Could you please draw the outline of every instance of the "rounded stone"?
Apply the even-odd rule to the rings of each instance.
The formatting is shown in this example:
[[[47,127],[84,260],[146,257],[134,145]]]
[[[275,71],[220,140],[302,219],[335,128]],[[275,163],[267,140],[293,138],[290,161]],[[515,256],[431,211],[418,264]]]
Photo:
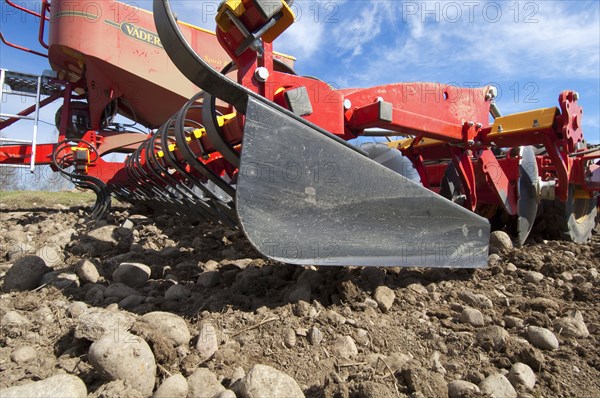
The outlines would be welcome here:
[[[23,346],[15,349],[11,354],[11,360],[16,363],[20,365],[26,363],[34,361],[37,357],[37,352],[33,347],[29,346]]]
[[[37,256],[25,256],[16,261],[11,268],[9,268],[4,277],[4,284],[2,288],[3,292],[32,290],[38,287],[44,275],[51,271],[51,270],[41,258]]]
[[[160,332],[165,337],[172,342],[173,346],[189,345],[191,337],[188,327],[184,319],[177,315],[166,312],[156,311],[145,314],[139,320],[151,326]]]
[[[175,374],[165,379],[155,392],[153,395],[153,398],[186,398],[188,394],[188,385],[187,381],[183,375],[179,374]]]
[[[527,329],[527,333],[528,339],[533,345],[539,348],[546,350],[555,350],[559,348],[559,344],[558,340],[554,334],[549,330],[545,328],[534,326],[529,326]]]
[[[154,388],[155,382],[156,365],[154,356],[146,341],[125,331],[120,331],[117,335],[113,334],[106,334],[91,345],[88,356],[88,360],[96,370],[108,380],[122,380],[126,381],[134,388],[139,391],[145,396],[150,396]]]
[[[0,397],[5,398],[20,398],[24,397],[33,398],[62,397],[79,398],[83,398],[87,397],[87,388],[83,381],[76,376],[65,374],[61,374],[39,381],[0,390]]]
[[[122,283],[130,287],[134,288],[143,286],[147,282],[150,277],[151,273],[151,269],[147,265],[140,263],[121,263],[118,267],[113,273],[113,279],[115,282]]]
[[[512,365],[509,373],[508,378],[512,385],[516,387],[521,385],[526,387],[527,389],[532,390],[534,387],[536,382],[536,378],[535,374],[531,368],[527,365],[523,363],[516,363]]]

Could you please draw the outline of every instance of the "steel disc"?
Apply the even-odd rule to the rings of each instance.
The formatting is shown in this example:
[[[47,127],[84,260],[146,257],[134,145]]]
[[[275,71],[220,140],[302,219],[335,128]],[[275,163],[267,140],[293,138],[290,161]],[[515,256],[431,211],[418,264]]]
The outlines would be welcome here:
[[[518,185],[518,209],[517,232],[518,243],[522,245],[529,235],[535,221],[538,209],[538,191],[539,179],[538,168],[533,146],[524,146],[520,148],[519,176]]]

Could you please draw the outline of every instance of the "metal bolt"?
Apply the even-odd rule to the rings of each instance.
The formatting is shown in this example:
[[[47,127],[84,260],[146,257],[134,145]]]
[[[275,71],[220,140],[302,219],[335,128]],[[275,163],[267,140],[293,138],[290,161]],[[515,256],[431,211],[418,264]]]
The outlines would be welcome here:
[[[255,71],[255,76],[256,80],[260,82],[264,82],[268,79],[270,74],[268,69],[264,67],[258,67]]]
[[[578,101],[579,99],[579,94],[578,92],[574,92],[573,95],[573,97],[574,101]]]
[[[503,129],[502,125],[498,125],[498,129],[497,127],[498,133],[500,133],[504,130]]]
[[[376,102],[384,102],[384,101],[383,97],[379,96],[378,96],[375,101]]]
[[[481,129],[482,127],[482,123],[476,123],[476,125],[475,125],[477,129]]]
[[[474,126],[474,122],[472,121],[470,121],[467,123],[469,127],[470,127]]]
[[[347,110],[351,109],[352,105],[351,101],[349,99],[345,99],[343,103],[344,109]]]
[[[474,145],[475,141],[473,140],[468,140],[468,144],[470,145]]]
[[[485,98],[486,98],[487,101],[492,100],[496,98],[498,93],[497,88],[494,86],[489,86],[488,91]]]

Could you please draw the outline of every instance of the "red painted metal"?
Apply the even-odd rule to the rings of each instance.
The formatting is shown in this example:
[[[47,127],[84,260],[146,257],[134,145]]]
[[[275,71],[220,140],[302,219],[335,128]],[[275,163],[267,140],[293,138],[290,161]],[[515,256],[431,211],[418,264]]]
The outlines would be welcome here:
[[[0,33],[0,40],[6,45],[13,48],[29,53],[43,57],[48,58],[48,55],[39,52],[28,48],[26,47],[15,44],[6,40],[1,31]]]

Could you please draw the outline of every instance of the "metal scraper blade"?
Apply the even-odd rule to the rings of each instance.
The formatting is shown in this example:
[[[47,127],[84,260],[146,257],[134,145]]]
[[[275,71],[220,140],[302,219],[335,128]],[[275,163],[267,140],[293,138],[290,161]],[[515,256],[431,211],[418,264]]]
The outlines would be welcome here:
[[[282,262],[305,265],[403,266],[474,268],[487,266],[490,227],[487,220],[451,202],[341,144],[314,128],[251,98],[248,103],[237,188],[237,209],[241,227],[252,244],[266,256]]]

